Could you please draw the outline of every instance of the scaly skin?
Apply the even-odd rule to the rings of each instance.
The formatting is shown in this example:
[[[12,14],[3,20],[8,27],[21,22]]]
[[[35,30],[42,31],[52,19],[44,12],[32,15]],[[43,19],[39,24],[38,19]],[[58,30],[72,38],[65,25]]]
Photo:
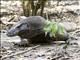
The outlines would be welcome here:
[[[42,42],[50,42],[51,40],[56,40],[49,36],[49,34],[46,35],[45,37],[45,33],[43,29],[46,23],[46,20],[43,17],[40,17],[40,16],[31,16],[26,18],[27,18],[18,22],[16,25],[15,25],[10,30],[8,30],[8,32],[7,32],[7,36],[13,37],[12,36],[16,36],[17,35],[20,36],[21,39],[24,40],[24,39],[28,39],[30,43],[31,42],[31,43],[42,43]],[[58,38],[60,38],[60,40],[67,40],[68,39],[68,36],[67,33],[64,34],[63,37],[61,37],[58,35]],[[65,31],[66,32],[66,31]]]

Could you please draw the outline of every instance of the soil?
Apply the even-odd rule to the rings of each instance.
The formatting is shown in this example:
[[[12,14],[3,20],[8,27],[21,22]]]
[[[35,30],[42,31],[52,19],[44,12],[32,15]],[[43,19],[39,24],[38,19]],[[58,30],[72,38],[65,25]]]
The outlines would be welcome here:
[[[0,46],[1,44],[0,49],[0,59],[5,60],[80,60],[80,14],[79,16],[69,13],[64,13],[62,19],[63,21],[74,22],[76,25],[77,23],[76,30],[69,32],[68,32],[70,36],[68,40],[67,39],[67,43],[66,43],[63,41],[57,41],[53,42],[50,44],[33,44],[30,46],[24,47],[26,46],[21,47],[23,46],[14,45],[15,42],[19,42],[21,41],[19,37],[18,36],[12,37],[10,37],[6,36],[6,30],[2,30],[0,31],[1,41]],[[54,18],[52,15],[51,17],[54,19]],[[50,12],[52,12],[51,9]],[[61,13],[60,16],[62,16]],[[67,4],[69,4],[68,2]],[[6,3],[5,5],[7,5]],[[3,20],[5,20],[4,18]],[[0,28],[1,30],[1,26]]]
[[[56,41],[51,44],[39,44],[41,45],[37,44],[26,47],[24,45],[23,47],[15,45],[14,46],[14,42],[20,42],[20,38],[18,36],[14,37],[7,37],[6,34],[6,30],[2,30],[0,34],[1,34],[1,45],[0,49],[1,53],[0,58],[3,60],[80,60],[80,28],[77,28],[75,31],[69,32],[70,38],[68,39],[68,43],[66,43],[63,41]],[[36,46],[38,47],[35,47]]]

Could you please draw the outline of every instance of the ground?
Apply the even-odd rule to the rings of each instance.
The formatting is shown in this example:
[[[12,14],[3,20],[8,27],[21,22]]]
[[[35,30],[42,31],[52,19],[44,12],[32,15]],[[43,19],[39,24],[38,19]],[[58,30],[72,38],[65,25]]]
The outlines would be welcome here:
[[[65,9],[63,9],[64,11],[62,15],[60,13],[59,16],[61,16],[61,20],[63,21],[74,22],[76,25],[76,27],[74,31],[68,32],[70,36],[68,40],[68,44],[67,44],[63,41],[57,41],[53,42],[50,44],[41,44],[43,45],[39,44],[35,44],[27,47],[23,46],[23,47],[15,45],[14,46],[14,42],[20,42],[20,38],[18,36],[12,37],[10,37],[6,36],[6,30],[2,30],[0,31],[1,41],[0,46],[1,44],[0,49],[0,54],[1,52],[0,57],[0,59],[5,60],[80,60],[80,11],[79,9],[79,13],[78,11],[79,15],[75,15],[75,14],[70,12],[70,11],[74,11],[78,9],[78,5],[75,4],[77,3],[70,1],[72,2],[67,2],[69,1],[65,2],[64,1],[59,3],[61,4],[61,5],[55,8],[52,7],[55,7],[52,5],[51,4],[52,8],[54,9],[49,8],[50,6],[47,8],[46,7],[44,12],[46,11],[49,13],[53,14],[57,12],[61,12],[63,7]],[[51,19],[53,20],[55,19],[59,21],[60,21],[60,18],[58,18],[55,16],[51,15]],[[4,17],[3,16],[1,20],[4,20],[2,21],[6,20],[10,20],[11,17],[9,17],[6,19]],[[17,2],[16,3],[12,5],[12,6],[14,10],[17,10],[15,9],[14,9],[15,7],[15,5]],[[5,5],[6,8],[7,6],[8,5],[9,5],[10,1],[9,4],[8,1]],[[72,3],[72,6],[64,6],[67,5],[71,5]],[[74,25],[72,25],[73,27],[74,29]],[[9,8],[11,6],[11,5],[10,4]],[[50,11],[47,11],[48,9]],[[3,4],[2,6],[4,6]],[[19,10],[21,10],[20,8]],[[3,9],[2,11],[4,11]],[[67,25],[66,27],[68,27]],[[1,30],[1,26],[0,28]],[[76,12],[77,14],[77,11]]]
[[[17,36],[13,37],[7,37],[6,34],[6,30],[2,30],[0,34],[1,34],[1,48],[0,46],[1,53],[0,58],[3,60],[80,60],[80,28],[78,27],[76,27],[76,30],[71,32],[69,32],[70,37],[69,37],[68,41],[70,42],[67,44],[63,41],[62,42],[60,41],[56,41],[51,44],[46,44],[38,45],[40,44],[32,45],[29,47],[25,47],[23,46],[24,47],[18,46],[13,44],[13,42],[19,42],[20,40],[21,39]]]

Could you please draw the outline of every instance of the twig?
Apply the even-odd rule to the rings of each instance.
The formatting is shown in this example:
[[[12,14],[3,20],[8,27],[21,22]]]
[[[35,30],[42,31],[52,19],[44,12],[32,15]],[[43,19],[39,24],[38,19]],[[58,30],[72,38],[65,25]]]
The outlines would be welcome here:
[[[4,20],[3,24],[7,25],[12,24],[16,24],[16,22],[5,22]]]
[[[63,56],[57,56],[53,58],[50,60],[55,60],[61,58]]]
[[[46,13],[46,17],[48,21],[49,20],[47,11]]]
[[[39,47],[41,45],[37,45],[37,46],[32,47],[27,50],[21,51],[14,54],[2,57],[1,60],[5,59],[6,58],[10,58],[8,57],[15,56],[21,54],[22,54],[31,50]]]
[[[11,22],[15,17],[14,15],[11,19],[10,18],[8,22]]]

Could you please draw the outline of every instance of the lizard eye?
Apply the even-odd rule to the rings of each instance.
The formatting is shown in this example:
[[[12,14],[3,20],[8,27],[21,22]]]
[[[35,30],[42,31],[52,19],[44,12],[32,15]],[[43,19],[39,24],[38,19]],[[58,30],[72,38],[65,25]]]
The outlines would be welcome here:
[[[16,27],[19,28],[22,26],[20,25],[18,26]]]
[[[23,26],[24,24],[25,23],[18,25],[17,28],[19,28]]]

